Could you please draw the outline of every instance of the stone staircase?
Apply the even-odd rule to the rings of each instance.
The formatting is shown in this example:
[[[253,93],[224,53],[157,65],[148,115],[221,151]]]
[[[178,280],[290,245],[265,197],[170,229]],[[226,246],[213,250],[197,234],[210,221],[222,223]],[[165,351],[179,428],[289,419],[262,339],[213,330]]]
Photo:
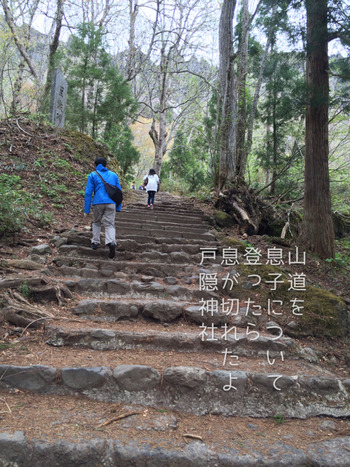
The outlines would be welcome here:
[[[118,243],[116,258],[109,261],[105,247],[95,251],[90,248],[91,232],[65,231],[51,240],[55,247],[50,263],[26,281],[48,280],[69,292],[60,307],[52,301],[44,304],[55,316],[42,333],[38,331],[24,342],[24,352],[3,352],[0,368],[0,437],[0,466],[178,466],[350,466],[350,379],[322,366],[316,353],[296,340],[271,332],[241,307],[234,313],[204,310],[203,303],[220,303],[227,298],[221,287],[200,288],[200,274],[210,280],[213,273],[224,276],[233,268],[224,264],[220,246],[203,213],[189,202],[165,193],[157,193],[155,209],[147,211],[143,193],[136,192],[138,199],[118,213],[116,219]],[[202,254],[204,250],[219,252],[214,263]],[[37,306],[45,306],[38,295]]]

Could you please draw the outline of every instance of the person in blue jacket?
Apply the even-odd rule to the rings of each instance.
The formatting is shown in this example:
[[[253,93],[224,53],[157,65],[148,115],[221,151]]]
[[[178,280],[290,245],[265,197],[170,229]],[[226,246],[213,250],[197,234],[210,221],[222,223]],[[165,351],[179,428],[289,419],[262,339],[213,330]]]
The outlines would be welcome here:
[[[115,258],[116,240],[115,217],[117,211],[121,210],[122,203],[117,206],[115,202],[109,198],[103,182],[97,174],[96,171],[100,174],[105,181],[112,185],[116,186],[121,189],[119,179],[117,174],[107,169],[107,163],[105,158],[100,157],[95,159],[96,170],[89,174],[86,186],[85,193],[84,211],[85,215],[90,214],[92,200],[93,212],[92,235],[92,249],[96,250],[100,244],[100,237],[102,220],[104,217],[105,231],[105,245],[109,247],[109,258]]]

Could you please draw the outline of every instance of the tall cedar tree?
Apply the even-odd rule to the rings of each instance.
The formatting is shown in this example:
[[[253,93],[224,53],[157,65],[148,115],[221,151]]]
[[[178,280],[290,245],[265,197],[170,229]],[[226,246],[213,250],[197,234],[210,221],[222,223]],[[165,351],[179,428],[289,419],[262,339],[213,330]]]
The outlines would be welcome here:
[[[305,0],[307,15],[307,48],[306,81],[308,92],[308,98],[306,110],[305,159],[305,176],[304,213],[302,229],[302,240],[305,245],[324,259],[333,258],[335,254],[334,233],[331,210],[331,203],[328,160],[329,154],[328,127],[328,109],[329,89],[328,38],[327,17],[328,9],[327,0]]]
[[[219,68],[220,86],[221,117],[220,136],[220,146],[219,169],[218,176],[216,182],[217,188],[221,189],[226,184],[228,180],[233,179],[235,162],[234,157],[236,142],[236,135],[235,120],[237,115],[235,91],[235,80],[233,66],[234,57],[233,48],[233,20],[236,4],[236,0],[224,0],[222,7],[220,18],[219,33],[219,50],[220,64]]]

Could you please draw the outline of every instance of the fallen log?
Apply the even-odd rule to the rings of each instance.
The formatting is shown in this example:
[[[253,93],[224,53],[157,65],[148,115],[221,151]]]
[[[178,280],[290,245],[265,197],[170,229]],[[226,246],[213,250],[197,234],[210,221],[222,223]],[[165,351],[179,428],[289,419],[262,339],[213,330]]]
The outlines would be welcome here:
[[[43,322],[46,318],[29,319],[24,317],[20,315],[18,310],[13,307],[6,307],[0,311],[0,323],[7,322],[18,327],[25,328],[32,328],[37,329],[42,327]]]
[[[253,235],[257,233],[258,229],[257,227],[251,219],[246,210],[239,206],[237,202],[233,200],[232,205],[232,206],[235,212],[236,211],[242,220],[242,227],[245,233],[249,235]]]

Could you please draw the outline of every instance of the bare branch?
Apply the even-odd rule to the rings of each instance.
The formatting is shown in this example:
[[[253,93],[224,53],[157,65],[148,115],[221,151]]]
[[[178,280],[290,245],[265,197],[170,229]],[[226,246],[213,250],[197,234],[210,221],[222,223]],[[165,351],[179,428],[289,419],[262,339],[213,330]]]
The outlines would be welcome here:
[[[34,68],[30,58],[24,46],[21,42],[16,32],[16,28],[14,22],[13,16],[11,13],[7,0],[2,0],[2,3],[6,22],[12,34],[12,36],[17,47],[17,48],[24,60],[27,64],[30,70],[32,75],[36,78],[38,78],[36,71]]]

